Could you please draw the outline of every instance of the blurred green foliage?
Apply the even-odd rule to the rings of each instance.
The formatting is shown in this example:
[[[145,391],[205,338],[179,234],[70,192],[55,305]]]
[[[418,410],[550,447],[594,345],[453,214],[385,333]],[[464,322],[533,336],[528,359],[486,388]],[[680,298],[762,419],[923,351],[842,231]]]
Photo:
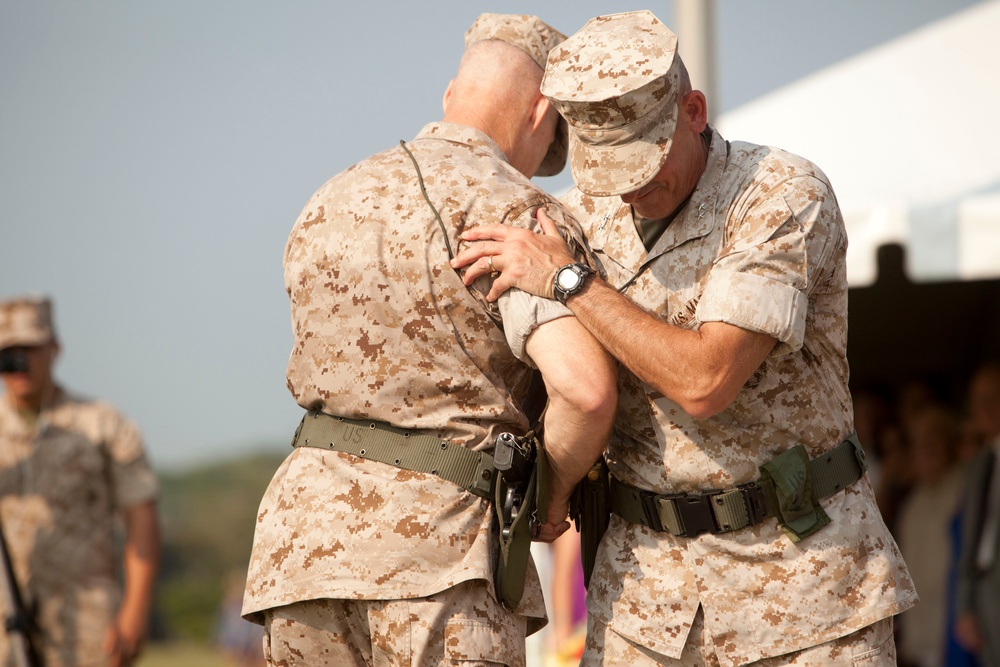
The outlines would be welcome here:
[[[200,644],[188,643],[161,643],[147,646],[134,667],[233,667],[236,663],[219,651]]]
[[[286,454],[261,453],[178,472],[160,473],[161,489],[160,510],[163,532],[163,553],[154,612],[154,639],[210,642],[222,600],[228,587],[231,591],[242,588],[249,559],[257,510],[266,486]]]

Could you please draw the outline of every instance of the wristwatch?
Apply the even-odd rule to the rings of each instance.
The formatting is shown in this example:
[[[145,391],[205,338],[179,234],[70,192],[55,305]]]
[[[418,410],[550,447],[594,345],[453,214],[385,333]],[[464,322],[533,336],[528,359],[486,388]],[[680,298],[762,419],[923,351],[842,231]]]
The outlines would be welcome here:
[[[565,305],[568,297],[582,290],[588,277],[593,274],[593,270],[587,265],[580,263],[573,263],[562,267],[557,270],[553,282],[555,298]]]

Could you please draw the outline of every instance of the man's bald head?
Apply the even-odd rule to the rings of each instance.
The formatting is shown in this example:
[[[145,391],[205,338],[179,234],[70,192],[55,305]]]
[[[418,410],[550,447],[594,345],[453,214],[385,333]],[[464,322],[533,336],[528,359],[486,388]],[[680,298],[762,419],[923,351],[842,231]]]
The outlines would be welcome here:
[[[474,43],[466,49],[455,78],[449,85],[444,98],[444,121],[458,123],[477,128],[491,137],[501,148],[513,166],[529,177],[537,171],[539,164],[552,142],[558,118],[540,92],[540,86],[544,71],[525,51],[511,44],[495,39],[489,39]],[[540,125],[537,119],[539,115],[543,117]]]
[[[497,40],[484,40],[471,45],[464,53],[456,76],[452,83],[450,106],[458,105],[464,108],[494,107],[499,111],[506,107],[523,108],[540,93],[539,88],[544,72],[525,52],[513,45]]]

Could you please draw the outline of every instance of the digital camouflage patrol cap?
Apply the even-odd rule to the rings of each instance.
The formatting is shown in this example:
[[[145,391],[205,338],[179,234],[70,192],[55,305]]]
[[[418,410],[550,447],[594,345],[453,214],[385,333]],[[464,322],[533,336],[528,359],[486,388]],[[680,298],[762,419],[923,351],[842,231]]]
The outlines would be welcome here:
[[[491,39],[499,40],[517,47],[529,55],[544,72],[549,52],[566,39],[565,35],[534,16],[528,15],[483,13],[479,16],[465,34],[465,48],[478,42]],[[568,149],[568,134],[566,122],[560,117],[554,139],[536,173],[541,176],[550,176],[560,173],[565,166]]]
[[[34,346],[49,343],[55,339],[51,301],[44,297],[21,297],[0,302],[0,349],[16,346]]]
[[[570,125],[570,164],[575,182],[582,191],[593,196],[612,196],[635,191],[650,181],[660,169],[670,148],[677,119],[677,96],[682,65],[677,54],[677,37],[648,10],[600,16],[590,20],[583,28],[552,51],[541,86],[542,93],[549,99]]]

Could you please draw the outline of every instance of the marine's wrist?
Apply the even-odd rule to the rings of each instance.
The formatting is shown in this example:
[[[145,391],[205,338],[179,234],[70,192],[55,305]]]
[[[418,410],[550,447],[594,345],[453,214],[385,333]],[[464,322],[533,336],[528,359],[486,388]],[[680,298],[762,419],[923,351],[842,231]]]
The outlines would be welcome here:
[[[554,298],[565,305],[570,297],[582,291],[595,273],[593,269],[581,262],[574,262],[559,267],[554,274],[552,280],[552,290]]]

